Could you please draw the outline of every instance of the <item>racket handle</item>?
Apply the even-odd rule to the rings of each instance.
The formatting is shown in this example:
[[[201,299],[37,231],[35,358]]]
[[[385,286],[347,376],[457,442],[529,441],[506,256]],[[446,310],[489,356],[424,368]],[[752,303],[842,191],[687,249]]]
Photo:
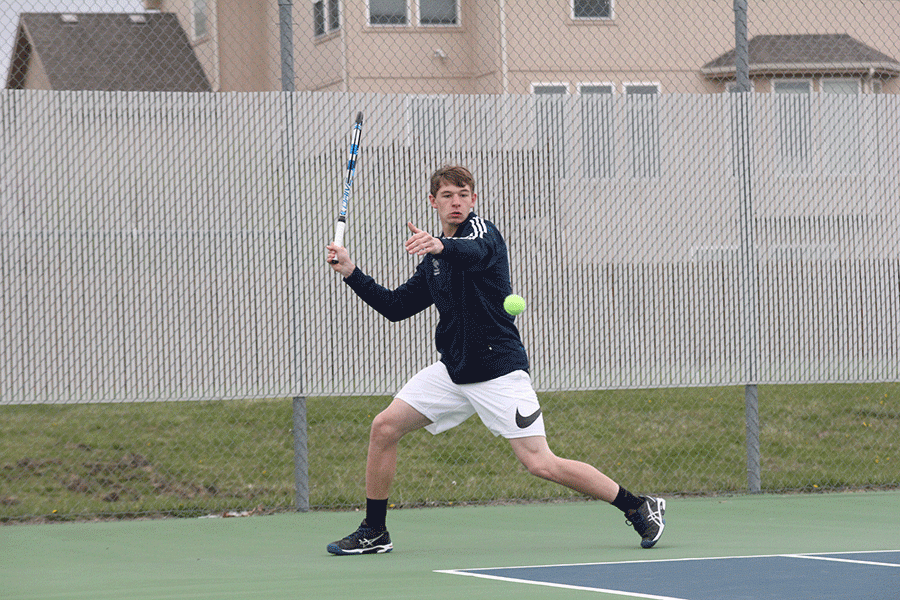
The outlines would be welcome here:
[[[346,222],[343,220],[339,220],[336,224],[334,240],[334,245],[343,247],[343,241],[344,235],[346,228]],[[331,264],[337,264],[338,260],[336,258],[330,261]]]

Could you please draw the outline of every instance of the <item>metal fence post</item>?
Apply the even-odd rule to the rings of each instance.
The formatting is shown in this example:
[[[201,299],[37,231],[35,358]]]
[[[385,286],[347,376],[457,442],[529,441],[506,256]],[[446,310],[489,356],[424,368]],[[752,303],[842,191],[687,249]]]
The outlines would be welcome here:
[[[292,409],[293,419],[292,427],[293,435],[294,465],[295,495],[295,504],[297,511],[306,512],[310,510],[309,495],[307,428],[307,410],[305,397],[294,397]]]
[[[285,157],[286,180],[292,199],[296,186],[292,174],[296,167],[293,149],[293,106],[290,93],[295,91],[294,76],[294,56],[292,30],[292,0],[278,0],[279,10],[281,70],[281,80],[282,92],[286,92]],[[292,402],[292,425],[294,464],[295,506],[298,511],[305,512],[309,510],[308,452],[306,397],[297,395]],[[296,321],[300,317],[295,316],[293,322],[293,348],[294,382],[301,382],[302,368],[302,355],[300,345],[300,334],[301,324]],[[289,242],[292,268],[296,268],[299,259],[296,250],[296,221],[291,217]],[[291,205],[289,209],[291,216],[295,214],[297,207]]]
[[[761,491],[759,412],[757,381],[758,377],[757,352],[757,263],[752,190],[752,164],[749,61],[749,49],[747,23],[748,0],[734,0],[735,23],[736,115],[735,131],[736,173],[739,187],[741,226],[741,282],[743,302],[743,328],[745,339],[743,346],[745,371],[745,405],[748,489],[752,494]]]
[[[278,0],[279,8],[280,36],[281,76],[282,91],[287,92],[291,92],[295,91],[294,82],[294,56],[292,30],[292,0]]]

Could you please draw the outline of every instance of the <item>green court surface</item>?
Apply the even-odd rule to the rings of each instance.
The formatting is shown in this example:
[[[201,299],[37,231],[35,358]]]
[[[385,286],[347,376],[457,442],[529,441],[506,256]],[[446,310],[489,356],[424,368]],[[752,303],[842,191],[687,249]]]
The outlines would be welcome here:
[[[261,599],[308,598],[517,600],[537,598],[623,598],[612,594],[454,575],[437,571],[496,567],[743,556],[900,550],[900,491],[801,495],[764,495],[668,499],[665,532],[656,549],[642,550],[638,538],[615,508],[598,502],[584,502],[394,510],[387,515],[395,550],[391,554],[343,557],[327,555],[325,546],[355,529],[363,514],[356,512],[310,512],[236,518],[183,519],[0,526],[0,597],[4,600],[35,599]]]

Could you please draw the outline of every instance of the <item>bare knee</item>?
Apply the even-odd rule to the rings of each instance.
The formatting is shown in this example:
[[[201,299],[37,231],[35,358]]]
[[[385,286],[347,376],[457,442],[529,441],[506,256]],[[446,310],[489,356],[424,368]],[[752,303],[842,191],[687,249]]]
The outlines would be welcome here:
[[[555,455],[548,453],[534,454],[536,453],[525,453],[517,455],[520,461],[530,474],[546,480],[555,481]]]
[[[396,443],[407,433],[428,425],[430,421],[417,411],[401,400],[395,399],[386,409],[382,411],[373,419],[370,432],[370,441],[384,445]]]
[[[540,464],[531,464],[525,465],[530,474],[549,481],[556,481],[553,469],[548,465],[542,463]]]
[[[399,440],[402,435],[396,421],[389,415],[387,411],[383,411],[374,418],[371,425],[370,434],[370,440],[374,442],[395,442]]]

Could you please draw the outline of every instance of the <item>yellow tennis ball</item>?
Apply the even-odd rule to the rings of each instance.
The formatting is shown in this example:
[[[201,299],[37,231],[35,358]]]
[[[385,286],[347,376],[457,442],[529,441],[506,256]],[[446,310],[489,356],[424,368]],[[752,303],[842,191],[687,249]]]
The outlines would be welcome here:
[[[503,304],[505,311],[511,315],[515,316],[523,312],[526,305],[524,298],[518,295],[513,294],[506,297]]]

